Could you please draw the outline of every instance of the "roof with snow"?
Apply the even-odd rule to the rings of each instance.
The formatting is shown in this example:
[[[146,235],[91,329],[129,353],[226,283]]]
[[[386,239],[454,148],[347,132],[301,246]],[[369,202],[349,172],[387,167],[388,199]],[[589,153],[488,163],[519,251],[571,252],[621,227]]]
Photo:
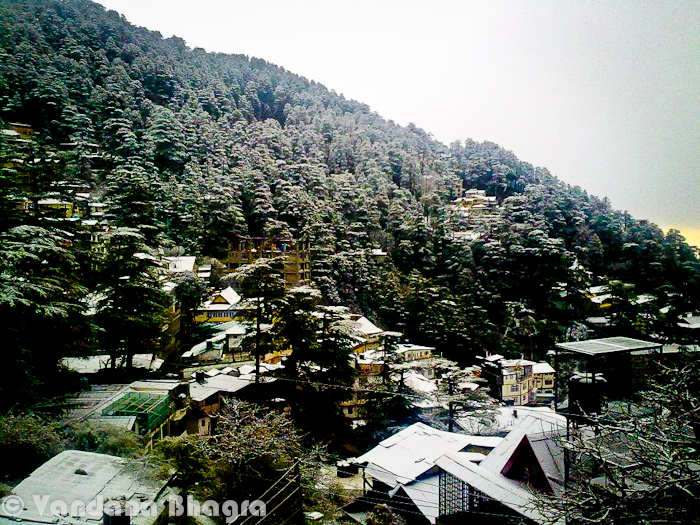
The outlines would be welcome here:
[[[106,502],[111,499],[124,498],[135,509],[141,509],[137,515],[131,516],[130,521],[132,525],[145,525],[155,523],[166,506],[166,500],[172,492],[167,486],[169,475],[164,476],[154,467],[145,462],[85,451],[69,450],[60,453],[47,461],[13,489],[12,493],[23,501],[23,507],[19,513],[7,512],[4,505],[0,505],[0,524],[25,523],[62,523],[82,524],[102,522],[102,507],[100,498]],[[53,502],[66,504],[68,516],[53,515],[52,508],[61,508]],[[141,504],[145,500],[156,501],[157,511],[153,515]],[[78,502],[83,502],[82,514],[70,514],[79,510]],[[40,504],[43,497],[48,497],[42,513]]]
[[[101,354],[83,358],[75,357],[63,358],[61,361],[62,365],[72,371],[84,374],[91,374],[110,367],[111,356],[108,354]],[[132,366],[135,368],[143,368],[155,371],[159,370],[163,363],[163,359],[155,358],[153,354],[134,354],[132,357]]]
[[[494,448],[503,439],[495,437],[471,436],[438,430],[421,423],[415,423],[381,442],[375,447],[357,459],[359,463],[368,462],[366,472],[376,479],[392,487],[401,484],[406,484],[416,479],[434,467],[437,458],[448,452],[458,453],[470,446],[477,446],[487,448]]]
[[[657,349],[661,349],[663,345],[659,343],[655,343],[626,337],[610,337],[606,338],[566,343],[556,343],[557,348],[571,352],[592,356],[623,352],[631,352],[636,350]]]
[[[507,433],[515,428],[528,418],[539,422],[539,431],[555,430],[566,424],[566,418],[547,407],[537,407],[519,406],[517,407],[499,407],[491,411],[488,418],[477,416],[466,416],[455,419],[457,423],[465,432],[484,435],[494,435]]]
[[[169,272],[184,272],[188,271],[193,272],[195,267],[196,257],[192,256],[171,256],[167,257],[163,257],[163,261],[167,262]]]
[[[555,373],[554,367],[545,362],[540,362],[533,365],[533,374],[550,374]]]
[[[522,515],[540,524],[550,523],[548,517],[540,513],[535,504],[536,497],[528,490],[516,482],[473,463],[460,458],[458,454],[448,453],[437,459],[436,464],[444,471],[465,482],[489,497],[498,501]]]

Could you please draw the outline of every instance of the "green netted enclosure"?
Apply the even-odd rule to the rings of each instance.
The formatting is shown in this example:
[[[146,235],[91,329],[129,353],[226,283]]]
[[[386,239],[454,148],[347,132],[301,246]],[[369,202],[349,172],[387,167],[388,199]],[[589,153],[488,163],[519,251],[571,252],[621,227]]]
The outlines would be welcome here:
[[[139,431],[139,434],[144,435],[151,431],[167,419],[171,411],[171,403],[170,399],[167,395],[163,395],[133,392],[129,392],[113,402],[102,411],[102,416],[135,416]]]

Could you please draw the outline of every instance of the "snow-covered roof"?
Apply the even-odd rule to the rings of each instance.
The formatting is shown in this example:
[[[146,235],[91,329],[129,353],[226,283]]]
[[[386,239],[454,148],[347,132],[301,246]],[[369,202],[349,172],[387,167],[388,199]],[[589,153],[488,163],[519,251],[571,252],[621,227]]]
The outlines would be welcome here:
[[[435,347],[430,347],[418,345],[410,344],[399,344],[397,347],[396,353],[404,353],[410,351],[429,351],[431,352],[435,350]]]
[[[359,463],[368,462],[366,472],[381,481],[392,487],[398,484],[406,484],[414,480],[419,476],[434,467],[435,462],[439,457],[448,452],[459,452],[470,445],[494,447],[502,438],[487,438],[476,436],[471,436],[438,430],[421,423],[415,423],[381,442],[375,447],[357,459]]]
[[[402,485],[396,491],[402,490],[413,502],[428,520],[431,524],[435,524],[438,516],[439,502],[439,476],[435,475],[425,479],[416,481],[406,485]]]
[[[168,270],[172,272],[184,272],[188,271],[193,272],[195,267],[196,257],[192,256],[169,256],[162,259],[168,263]]]
[[[426,378],[421,374],[409,370],[404,377],[405,384],[414,391],[427,393],[436,391],[437,389],[435,382]]]
[[[489,435],[504,434],[514,429],[525,419],[529,418],[540,422],[539,426],[534,429],[552,430],[566,424],[566,418],[547,407],[537,407],[519,406],[517,407],[499,407],[491,411],[488,418],[477,416],[466,416],[457,418],[456,421],[460,428],[469,433]]]
[[[154,524],[165,507],[167,499],[175,492],[167,487],[170,476],[159,474],[157,468],[146,463],[104,454],[67,449],[45,462],[13,489],[12,493],[23,502],[17,512],[7,511],[4,505],[0,505],[0,523],[55,523],[62,522],[74,524],[99,523],[102,519],[102,503],[119,496],[126,498],[129,508],[134,509],[134,515],[130,517],[131,523],[138,525]],[[73,513],[60,517],[49,509],[56,509],[56,502],[63,504],[68,509],[74,509]],[[144,507],[143,500],[155,500],[155,507]],[[75,509],[83,509],[79,513]]]
[[[440,468],[473,487],[487,496],[498,501],[522,515],[538,523],[550,523],[549,518],[540,513],[535,504],[535,497],[532,493],[515,482],[498,473],[493,472],[483,467],[483,462],[479,465],[466,461],[458,455],[453,453],[447,453],[437,459],[436,463]]]
[[[346,326],[366,337],[375,336],[380,334],[384,331],[375,325],[365,317],[361,316],[353,319],[354,316],[346,316],[348,317],[339,323]]]
[[[102,354],[85,357],[87,358],[73,357],[63,358],[61,361],[62,365],[72,371],[84,374],[89,374],[98,372],[99,370],[109,368],[111,357],[109,354]],[[159,370],[164,361],[158,358],[154,358],[154,354],[136,354],[132,356],[132,365],[136,368],[145,368],[154,371]]]
[[[200,382],[194,381],[190,382],[190,396],[193,401],[202,401],[218,392],[229,393],[234,393],[252,384],[250,380],[240,378],[224,374],[220,374],[217,369],[217,374],[211,377],[207,377],[204,382]]]
[[[231,305],[234,305],[241,301],[241,297],[233,288],[229,286],[229,287],[223,290],[218,294],[226,301]]]
[[[679,327],[694,329],[700,329],[700,314],[695,316],[686,316],[680,319],[680,321],[678,324]]]
[[[552,374],[556,372],[553,367],[547,363],[543,362],[534,364],[532,370],[534,374]]]

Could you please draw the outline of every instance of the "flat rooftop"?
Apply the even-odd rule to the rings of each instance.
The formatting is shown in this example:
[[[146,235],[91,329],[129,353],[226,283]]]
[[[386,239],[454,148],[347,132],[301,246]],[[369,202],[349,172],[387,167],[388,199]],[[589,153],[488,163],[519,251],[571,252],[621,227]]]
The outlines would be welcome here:
[[[663,343],[656,343],[625,337],[610,337],[608,338],[596,339],[583,341],[564,343],[557,343],[556,347],[562,350],[592,356],[604,355],[613,353],[628,352],[643,350],[662,349]]]

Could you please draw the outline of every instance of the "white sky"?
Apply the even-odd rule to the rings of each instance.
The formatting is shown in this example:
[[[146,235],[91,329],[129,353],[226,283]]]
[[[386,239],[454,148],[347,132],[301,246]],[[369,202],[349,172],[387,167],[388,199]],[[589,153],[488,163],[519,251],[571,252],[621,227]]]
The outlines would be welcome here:
[[[502,0],[373,0],[336,1],[332,0],[98,0],[104,6],[122,13],[134,24],[183,38],[190,47],[259,57],[366,104],[386,118],[403,125],[412,122],[446,143],[463,139],[490,140],[515,153],[521,159],[546,168],[563,180],[610,199],[614,206],[667,228],[679,228],[693,244],[700,245],[700,1],[624,0],[613,1],[555,0],[506,1]]]

